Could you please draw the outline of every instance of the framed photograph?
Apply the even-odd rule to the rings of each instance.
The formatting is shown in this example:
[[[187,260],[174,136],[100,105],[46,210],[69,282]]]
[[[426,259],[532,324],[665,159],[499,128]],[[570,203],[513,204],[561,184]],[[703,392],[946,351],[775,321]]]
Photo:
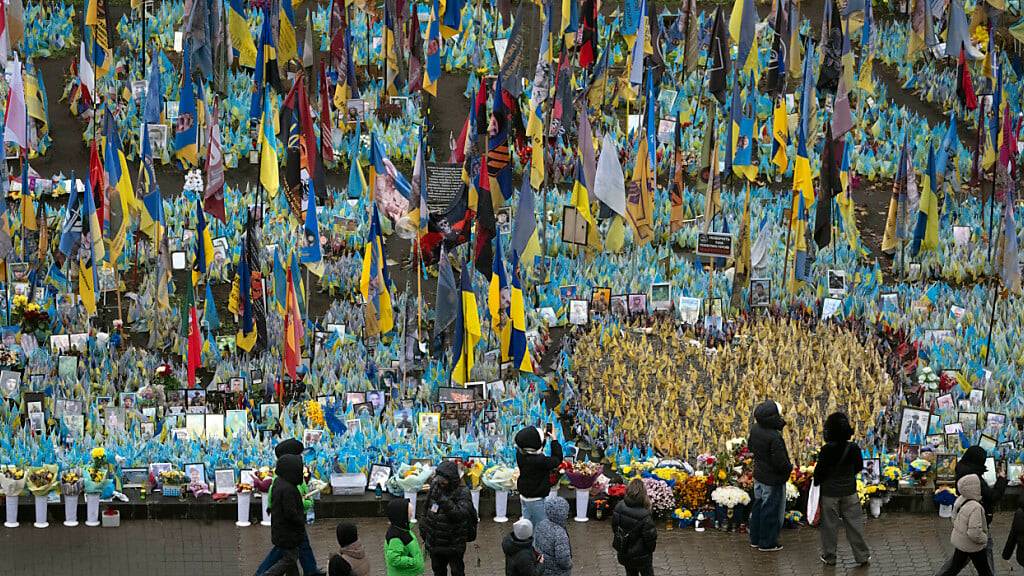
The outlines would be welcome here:
[[[945,436],[945,445],[947,453],[956,453],[963,448],[960,439],[960,435],[955,433],[946,433]]]
[[[871,458],[863,460],[864,467],[862,471],[862,477],[865,484],[876,484],[880,483],[881,473],[881,466],[879,458]]]
[[[393,419],[395,428],[405,434],[413,434],[414,429],[412,408],[403,407],[395,409]]]
[[[229,245],[226,237],[221,236],[213,239],[212,244],[214,248],[214,260],[218,262],[224,262],[227,260],[229,252]]]
[[[589,321],[589,314],[588,301],[584,300],[571,300],[569,310],[569,323],[572,325],[581,326],[586,325]]]
[[[387,396],[386,392],[383,390],[373,390],[366,392],[366,401],[370,403],[373,409],[374,415],[379,415],[383,413],[386,404]]]
[[[672,142],[674,135],[676,125],[676,121],[671,119],[661,118],[658,123],[656,137],[658,143],[663,144],[668,144]]]
[[[970,403],[974,406],[980,406],[984,401],[985,390],[979,388],[973,388],[969,395],[969,399]]]
[[[460,431],[460,422],[458,418],[442,418],[440,426],[441,433],[444,438],[451,436],[458,436]]]
[[[828,290],[830,296],[841,296],[846,294],[847,289],[846,276],[846,272],[843,270],[828,269],[827,274]]]
[[[679,301],[679,312],[681,321],[686,324],[696,325],[699,321],[702,305],[702,299],[684,296],[680,296]]]
[[[196,438],[204,438],[206,431],[206,415],[201,413],[187,413],[185,416],[185,429],[189,437]]]
[[[346,431],[346,435],[353,436],[361,432],[361,420],[353,418],[355,419],[345,419]]]
[[[306,429],[303,433],[303,444],[307,447],[318,445],[321,441],[323,433],[323,430],[317,429]]]
[[[575,207],[570,205],[563,206],[562,229],[562,241],[568,244],[573,245],[583,246],[587,245],[587,240],[589,232],[590,224],[585,217],[581,215]]]
[[[966,412],[962,411],[958,413],[958,422],[961,426],[962,431],[969,439],[972,438],[977,429],[978,423],[978,412]]]
[[[919,446],[925,443],[925,435],[929,421],[930,411],[912,407],[906,406],[902,408],[901,417],[899,442],[911,446]]]
[[[207,483],[206,476],[205,464],[201,463],[192,463],[190,464],[185,464],[183,470],[186,477],[189,483]]]
[[[215,493],[224,494],[233,494],[236,492],[235,473],[234,469],[216,469],[214,475]]]
[[[922,396],[922,407],[932,410],[939,394],[937,391],[925,391]]]
[[[611,296],[611,292],[610,288],[604,287],[595,287],[592,291],[591,308],[597,313],[606,313],[610,310]]]
[[[78,364],[78,356],[63,355],[58,358],[58,375],[61,377],[75,379],[77,378]]]
[[[217,413],[219,414],[205,414],[205,437],[209,440],[221,440],[225,439],[225,415]]]
[[[127,392],[121,392],[120,395],[120,404],[122,408],[126,411],[134,411],[136,408],[137,401],[135,393]]]
[[[474,398],[474,394],[472,389],[456,387],[438,387],[438,401],[442,403],[454,403],[471,402]]]
[[[671,294],[672,284],[667,282],[652,283],[650,290],[650,300],[652,310],[659,311],[670,310],[672,303],[672,299]]]
[[[990,435],[995,438],[998,439],[1007,422],[1007,418],[1006,414],[995,412],[988,412],[986,415],[985,433]]]
[[[366,402],[366,396],[365,392],[347,391],[349,392],[345,392],[345,403],[347,407],[351,407]]]
[[[980,437],[978,441],[978,445],[986,451],[986,453],[991,453],[991,451],[995,449],[997,445],[997,440],[993,437],[983,433]],[[989,470],[993,470],[995,469],[989,466]]]
[[[58,334],[54,335],[51,335],[49,341],[50,349],[52,353],[58,355],[65,354],[70,348],[70,338],[68,334]]]
[[[366,418],[368,419],[373,417],[374,413],[373,405],[368,402],[364,402],[353,405],[353,414],[358,418]]]
[[[824,298],[822,306],[821,319],[823,321],[827,320],[833,317],[837,317],[840,315],[842,308],[842,300],[835,298]]]
[[[959,421],[954,423],[950,423],[943,426],[943,430],[945,434],[957,434],[963,432],[963,426]]]
[[[366,110],[365,101],[361,99],[349,99],[346,103],[346,114],[345,118],[346,122],[350,124],[362,122],[365,118]]]
[[[148,486],[149,478],[149,470],[145,468],[123,468],[121,474],[122,486],[125,488],[141,488],[144,486]]]
[[[758,278],[750,280],[749,301],[750,308],[766,308],[770,305],[771,291],[771,278]]]
[[[957,457],[952,454],[939,454],[936,458],[935,468],[937,481],[955,481],[956,476],[955,471],[957,461]]]
[[[173,467],[171,463],[151,463],[149,466],[149,483],[157,490],[161,490],[163,482],[160,473],[172,470]]]
[[[880,302],[882,311],[899,311],[899,295],[895,292],[890,292],[880,294]]]
[[[381,486],[383,488],[389,480],[392,474],[392,470],[391,467],[383,464],[371,464],[367,482],[367,490],[375,490],[377,486]]]
[[[434,412],[423,412],[418,414],[418,430],[420,435],[430,437],[439,435],[440,430],[440,423],[441,417],[440,413]]]
[[[245,410],[234,409],[226,411],[225,420],[225,429],[227,434],[231,437],[236,437],[241,435],[247,433],[248,429],[248,419],[247,421],[248,412]]]
[[[559,291],[560,299],[562,303],[567,303],[572,300],[577,298],[578,286],[573,284],[574,285],[564,285],[559,287]]]
[[[265,403],[260,405],[260,409],[261,425],[266,429],[276,429],[278,425],[278,421],[280,417],[280,404],[276,403]]]
[[[512,230],[512,211],[510,206],[506,206],[497,210],[495,215],[496,219],[496,226],[499,234],[510,234]]]
[[[646,294],[635,293],[628,295],[628,310],[630,315],[642,315],[647,313],[647,307]]]
[[[484,398],[488,400],[500,400],[504,398],[506,391],[505,382],[502,380],[496,380],[487,383],[484,387]]]
[[[21,388],[22,373],[3,369],[0,373],[0,394],[6,399],[17,398]]]
[[[936,409],[940,411],[951,410],[955,408],[955,404],[952,395],[947,393],[948,394],[943,394],[937,397],[935,403]]]
[[[190,389],[186,391],[187,405],[187,413],[194,414],[205,414],[207,410],[207,391],[202,389]]]
[[[611,312],[613,316],[621,318],[627,317],[629,313],[627,295],[617,295],[611,296],[610,300]]]
[[[931,434],[926,436],[926,445],[930,446],[937,450],[944,451],[944,441],[943,434]]]

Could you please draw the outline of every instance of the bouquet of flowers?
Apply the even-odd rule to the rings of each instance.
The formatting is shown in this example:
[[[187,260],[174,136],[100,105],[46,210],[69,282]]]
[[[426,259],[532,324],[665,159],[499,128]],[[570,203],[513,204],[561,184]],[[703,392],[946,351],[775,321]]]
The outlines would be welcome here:
[[[626,491],[626,484],[615,484],[608,487],[607,492],[608,496],[614,498],[624,498]]]
[[[39,466],[31,470],[28,476],[27,487],[34,496],[44,496],[58,487],[59,481],[57,464]]]
[[[310,400],[305,403],[305,414],[308,425],[313,428],[322,429],[326,426],[323,408],[318,400]]]
[[[25,474],[24,470],[13,465],[8,465],[0,468],[0,491],[3,495],[12,497],[20,495],[24,489],[26,484]]]
[[[627,465],[622,466],[619,470],[624,478],[632,478],[632,477],[654,469],[657,465],[657,459],[651,458],[643,461],[634,461]]]
[[[235,485],[236,493],[253,493],[253,485],[249,483],[240,482]]]
[[[925,366],[918,371],[917,380],[920,386],[928,390],[936,390],[939,386],[939,376],[933,372],[932,368]]]
[[[886,495],[887,489],[886,485],[881,483],[877,483],[873,484],[869,484],[865,486],[865,493],[868,498],[881,498]]]
[[[911,477],[916,481],[920,482],[924,477],[930,468],[931,466],[931,462],[923,458],[917,458],[911,462],[909,466],[910,470],[909,472]]]
[[[691,510],[698,510],[706,504],[709,486],[709,478],[701,475],[691,475],[686,477],[676,484],[675,490],[682,506]]]
[[[784,526],[788,528],[797,528],[803,520],[803,513],[798,510],[792,510],[785,513],[784,520]]]
[[[106,458],[105,448],[101,447],[96,447],[91,452],[92,461],[87,469],[87,473],[84,479],[84,489],[87,494],[101,494],[106,495],[113,492],[113,481],[108,478],[109,472],[109,465]]]
[[[936,490],[933,497],[934,501],[937,505],[943,505],[950,506],[954,504],[957,498],[957,494],[954,488],[950,486],[944,486]]]
[[[481,487],[481,477],[484,470],[483,463],[478,460],[469,460],[462,463],[465,470],[463,478],[467,486],[470,490],[479,490]]]
[[[61,475],[61,491],[64,496],[69,497],[74,497],[82,493],[84,483],[81,473],[78,469],[72,469],[63,472]]]
[[[705,469],[709,469],[714,467],[718,461],[718,457],[709,452],[698,455],[697,462],[699,466]]]
[[[20,324],[22,332],[27,334],[34,333],[38,331],[48,331],[50,326],[50,317],[48,312],[37,303],[33,302],[29,302],[27,297],[23,295],[19,295],[14,297],[12,301],[13,305],[12,315],[14,322]]]
[[[565,474],[571,486],[576,489],[590,489],[597,478],[603,471],[603,466],[589,461],[574,463],[565,468]]]
[[[801,492],[808,490],[813,479],[813,476],[815,467],[813,464],[809,466],[794,467],[791,473],[789,482],[793,484]]]
[[[791,482],[787,482],[785,486],[785,497],[787,502],[793,501],[799,498],[800,492],[798,488]]]
[[[887,486],[894,489],[898,484],[902,474],[901,470],[898,466],[891,465],[884,467],[882,473],[882,478]]]
[[[482,475],[481,481],[484,486],[495,491],[510,491],[515,488],[519,473],[518,468],[514,468],[501,464],[497,464],[485,470]]]
[[[750,496],[746,491],[734,486],[720,486],[713,491],[711,497],[713,502],[720,506],[723,506],[730,509],[738,505],[745,505],[750,503]]]
[[[434,467],[420,463],[414,463],[412,464],[402,464],[393,478],[396,486],[404,492],[419,492],[434,473]]]
[[[178,390],[181,386],[181,382],[175,377],[173,367],[169,364],[165,363],[160,365],[155,369],[154,376],[152,381],[155,386],[163,386],[165,390]]]
[[[256,470],[253,479],[253,485],[256,490],[261,493],[265,493],[269,492],[274,476],[272,471],[269,467],[265,466]]]
[[[683,508],[677,508],[673,513],[672,518],[676,520],[680,528],[686,528],[692,525],[694,521],[693,514],[689,509]]]
[[[676,508],[675,499],[671,488],[664,481],[654,478],[647,477],[643,479],[651,503],[652,513],[656,516],[664,516],[669,514]]]
[[[183,471],[173,469],[161,471],[160,476],[161,482],[164,486],[168,485],[177,486],[183,485],[187,482],[187,478]]]

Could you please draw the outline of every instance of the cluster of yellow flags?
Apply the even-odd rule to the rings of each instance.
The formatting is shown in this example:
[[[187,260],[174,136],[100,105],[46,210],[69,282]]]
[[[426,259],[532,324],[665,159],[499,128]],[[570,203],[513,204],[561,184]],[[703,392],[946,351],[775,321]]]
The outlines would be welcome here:
[[[656,324],[649,334],[638,330],[614,333],[595,325],[576,344],[575,377],[582,404],[607,420],[617,419],[616,429],[629,441],[646,443],[666,454],[685,457],[723,448],[726,440],[747,434],[753,409],[767,398],[781,403],[788,425],[784,432],[792,458],[806,462],[821,446],[823,421],[831,411],[846,410],[860,435],[865,427],[884,406],[893,386],[876,349],[861,344],[856,334],[830,325],[811,332],[800,322],[766,319],[745,326],[731,345],[711,352],[687,336],[679,337],[671,324]]]

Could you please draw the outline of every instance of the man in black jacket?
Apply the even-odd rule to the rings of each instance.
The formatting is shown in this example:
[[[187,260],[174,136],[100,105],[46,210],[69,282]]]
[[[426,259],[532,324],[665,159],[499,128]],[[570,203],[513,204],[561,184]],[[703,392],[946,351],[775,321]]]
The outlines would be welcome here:
[[[864,468],[860,446],[850,440],[854,431],[846,414],[837,411],[826,418],[823,433],[826,442],[820,449],[815,468],[814,483],[820,487],[820,500],[821,522],[819,531],[822,551],[821,562],[831,566],[836,564],[836,552],[839,526],[843,524],[856,562],[863,565],[870,560],[870,551],[863,535],[863,510],[857,492],[856,476]]]
[[[552,432],[546,431],[543,439],[538,428],[530,426],[519,431],[515,437],[517,465],[521,473],[517,481],[517,491],[519,492],[523,510],[523,517],[528,518],[535,527],[547,519],[544,502],[551,489],[551,472],[563,462],[563,453],[561,445],[554,437]],[[551,456],[546,456],[543,451],[544,444],[549,438],[551,443]]]
[[[997,479],[994,486],[989,486],[984,477],[987,468],[986,464],[987,454],[984,448],[976,445],[968,448],[958,462],[955,469],[957,483],[962,477],[973,474],[978,476],[981,484],[982,502],[984,508],[987,524],[991,525],[995,509],[1001,501],[1004,495],[1008,481],[1004,470],[997,468]],[[993,542],[990,529],[985,550],[990,569],[995,573],[993,553]]]
[[[300,456],[292,454],[285,454],[279,458],[276,468],[276,476],[271,493],[271,541],[283,556],[265,572],[265,576],[279,576],[287,573],[298,575],[296,564],[299,553],[299,547],[306,538],[305,525],[305,514],[301,496],[298,487],[303,482],[303,462]]]
[[[750,545],[762,551],[777,551],[783,548],[777,543],[785,512],[785,485],[789,478],[792,467],[781,431],[785,426],[778,403],[768,399],[754,409],[755,423],[751,426],[747,444],[753,454],[754,464],[754,495],[749,524]]]
[[[431,559],[432,569],[435,576],[446,576],[450,567],[451,576],[465,576],[464,555],[467,543],[476,540],[477,516],[469,491],[460,480],[457,464],[451,461],[444,461],[437,467],[426,502],[426,512],[421,522],[420,529],[425,548]]]

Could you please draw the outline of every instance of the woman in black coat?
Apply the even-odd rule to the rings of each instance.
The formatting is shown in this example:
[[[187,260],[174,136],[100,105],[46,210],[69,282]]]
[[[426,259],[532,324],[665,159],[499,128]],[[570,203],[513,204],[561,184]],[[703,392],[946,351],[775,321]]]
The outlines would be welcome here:
[[[656,548],[657,534],[651,511],[651,504],[643,480],[635,478],[629,483],[624,499],[616,507],[612,514],[613,547],[616,551],[618,561],[625,568],[627,576],[653,576],[653,554]]]

